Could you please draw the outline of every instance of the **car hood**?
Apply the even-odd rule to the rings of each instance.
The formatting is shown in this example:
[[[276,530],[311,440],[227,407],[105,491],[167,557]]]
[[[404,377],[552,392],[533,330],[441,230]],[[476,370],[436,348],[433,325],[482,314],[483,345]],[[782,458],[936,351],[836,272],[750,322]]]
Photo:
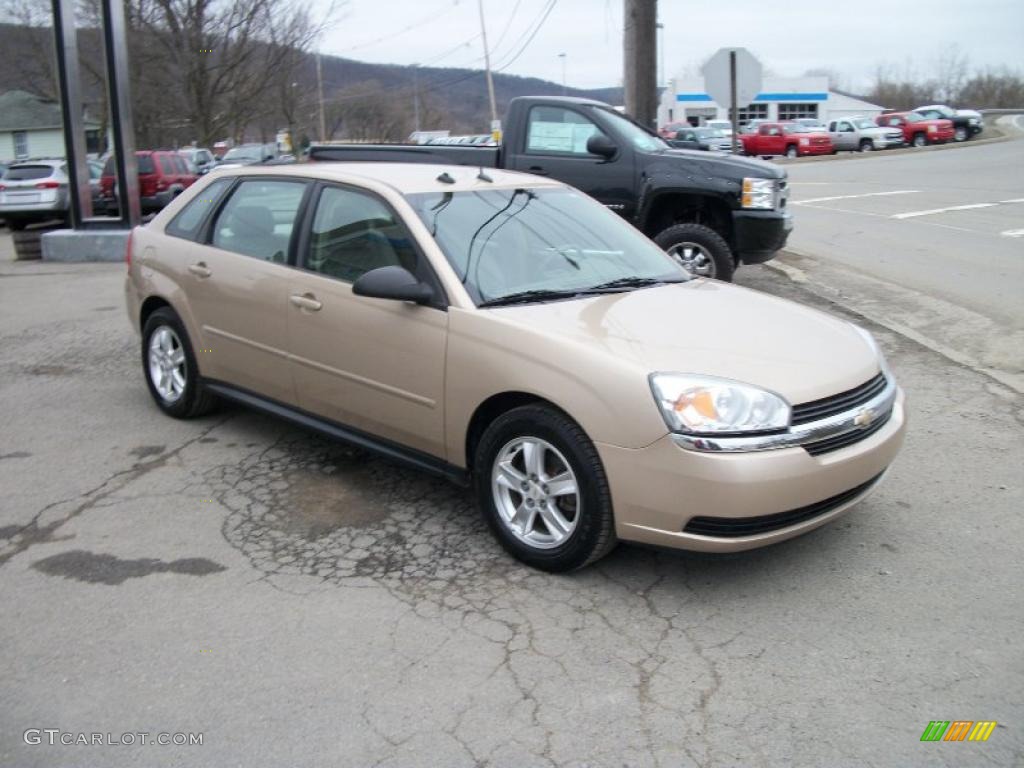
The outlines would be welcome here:
[[[688,175],[696,177],[704,174],[710,178],[729,176],[738,179],[748,176],[752,177],[781,179],[786,177],[786,170],[774,164],[757,159],[736,156],[708,155],[708,153],[695,150],[669,149],[657,153],[651,156],[667,167],[682,168]],[[659,169],[659,163],[652,163],[649,172],[656,173]],[[686,167],[677,165],[681,160],[686,160]]]
[[[655,372],[681,372],[711,375],[749,383],[777,392],[794,404],[814,400],[854,388],[879,373],[879,364],[875,351],[852,324],[816,310],[765,294],[718,281],[697,279],[684,283],[580,299],[488,309],[498,320],[519,325],[523,331],[558,337],[563,343],[582,352],[606,354],[610,365],[631,365],[644,375]]]

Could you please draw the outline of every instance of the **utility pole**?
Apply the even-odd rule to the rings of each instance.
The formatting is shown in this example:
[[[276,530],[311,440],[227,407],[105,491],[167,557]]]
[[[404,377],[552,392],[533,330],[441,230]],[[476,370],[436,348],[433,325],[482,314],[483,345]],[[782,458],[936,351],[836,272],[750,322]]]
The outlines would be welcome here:
[[[413,64],[414,84],[414,124],[416,133],[420,131],[420,112],[418,84],[418,73],[419,63]]]
[[[318,96],[319,118],[319,140],[322,142],[326,140],[325,120],[324,105],[321,54],[317,52],[316,60],[317,70],[317,84]]]
[[[567,89],[566,66],[567,54],[563,52],[558,54],[558,56],[561,60],[562,66],[562,93],[563,97],[567,95]]]
[[[486,28],[484,17],[483,0],[478,0],[482,39],[484,50],[486,77],[489,96],[491,116],[491,131],[492,135],[499,134],[501,129],[498,121],[494,88],[490,62],[489,51],[486,33]]]
[[[626,113],[642,124],[652,128],[656,127],[657,99],[657,47],[656,42],[657,0],[624,0],[624,97]]]

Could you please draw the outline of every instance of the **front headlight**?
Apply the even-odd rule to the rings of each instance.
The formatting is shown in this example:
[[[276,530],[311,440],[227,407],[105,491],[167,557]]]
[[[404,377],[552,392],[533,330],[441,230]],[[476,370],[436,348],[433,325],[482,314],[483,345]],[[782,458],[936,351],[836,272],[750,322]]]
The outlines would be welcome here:
[[[742,184],[742,207],[756,209],[771,209],[775,208],[776,186],[776,181],[772,179],[744,178]]]
[[[693,434],[721,434],[770,431],[786,429],[790,421],[790,406],[782,397],[754,386],[722,378],[691,374],[655,373],[650,376],[651,389],[665,421],[671,431]]]
[[[809,139],[805,138],[800,138],[798,143],[802,146],[808,146],[810,142],[809,143]]]
[[[933,125],[926,126],[929,133],[933,133],[937,131],[937,126]]]

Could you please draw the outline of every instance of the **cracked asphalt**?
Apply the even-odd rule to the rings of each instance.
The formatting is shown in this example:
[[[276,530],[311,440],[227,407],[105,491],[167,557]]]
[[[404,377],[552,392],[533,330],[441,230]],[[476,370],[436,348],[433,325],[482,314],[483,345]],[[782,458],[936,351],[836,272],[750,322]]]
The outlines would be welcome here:
[[[563,577],[532,571],[507,558],[492,539],[465,491],[239,408],[226,407],[196,422],[164,418],[149,401],[121,297],[121,266],[0,263],[0,764],[6,766],[534,766],[1007,766],[1024,764],[1024,611],[1021,557],[1024,538],[1024,411],[1020,397],[1002,385],[880,327],[872,326],[910,398],[911,424],[905,449],[880,491],[834,525],[769,549],[729,556],[709,556],[622,546],[598,565]],[[52,727],[67,733],[202,732],[202,746],[26,745],[23,732]],[[920,743],[928,721],[997,719],[999,725],[987,743]],[[745,267],[739,282],[853,317],[768,268]]]

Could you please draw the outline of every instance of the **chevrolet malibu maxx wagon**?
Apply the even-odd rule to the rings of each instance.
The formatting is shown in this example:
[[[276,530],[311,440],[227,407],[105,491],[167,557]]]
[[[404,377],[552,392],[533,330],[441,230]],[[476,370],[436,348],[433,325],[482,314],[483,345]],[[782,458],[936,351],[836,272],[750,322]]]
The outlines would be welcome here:
[[[577,190],[536,176],[464,167],[355,163],[243,168],[211,172],[130,237],[126,289],[129,318],[141,335],[141,364],[157,407],[177,419],[198,416],[224,397],[473,487],[484,517],[509,553],[535,567],[555,571],[579,568],[603,556],[620,540],[712,552],[737,551],[777,542],[825,525],[876,488],[901,446],[905,425],[904,396],[870,334],[846,321],[779,299],[717,281],[690,278],[686,270],[626,222]]]

